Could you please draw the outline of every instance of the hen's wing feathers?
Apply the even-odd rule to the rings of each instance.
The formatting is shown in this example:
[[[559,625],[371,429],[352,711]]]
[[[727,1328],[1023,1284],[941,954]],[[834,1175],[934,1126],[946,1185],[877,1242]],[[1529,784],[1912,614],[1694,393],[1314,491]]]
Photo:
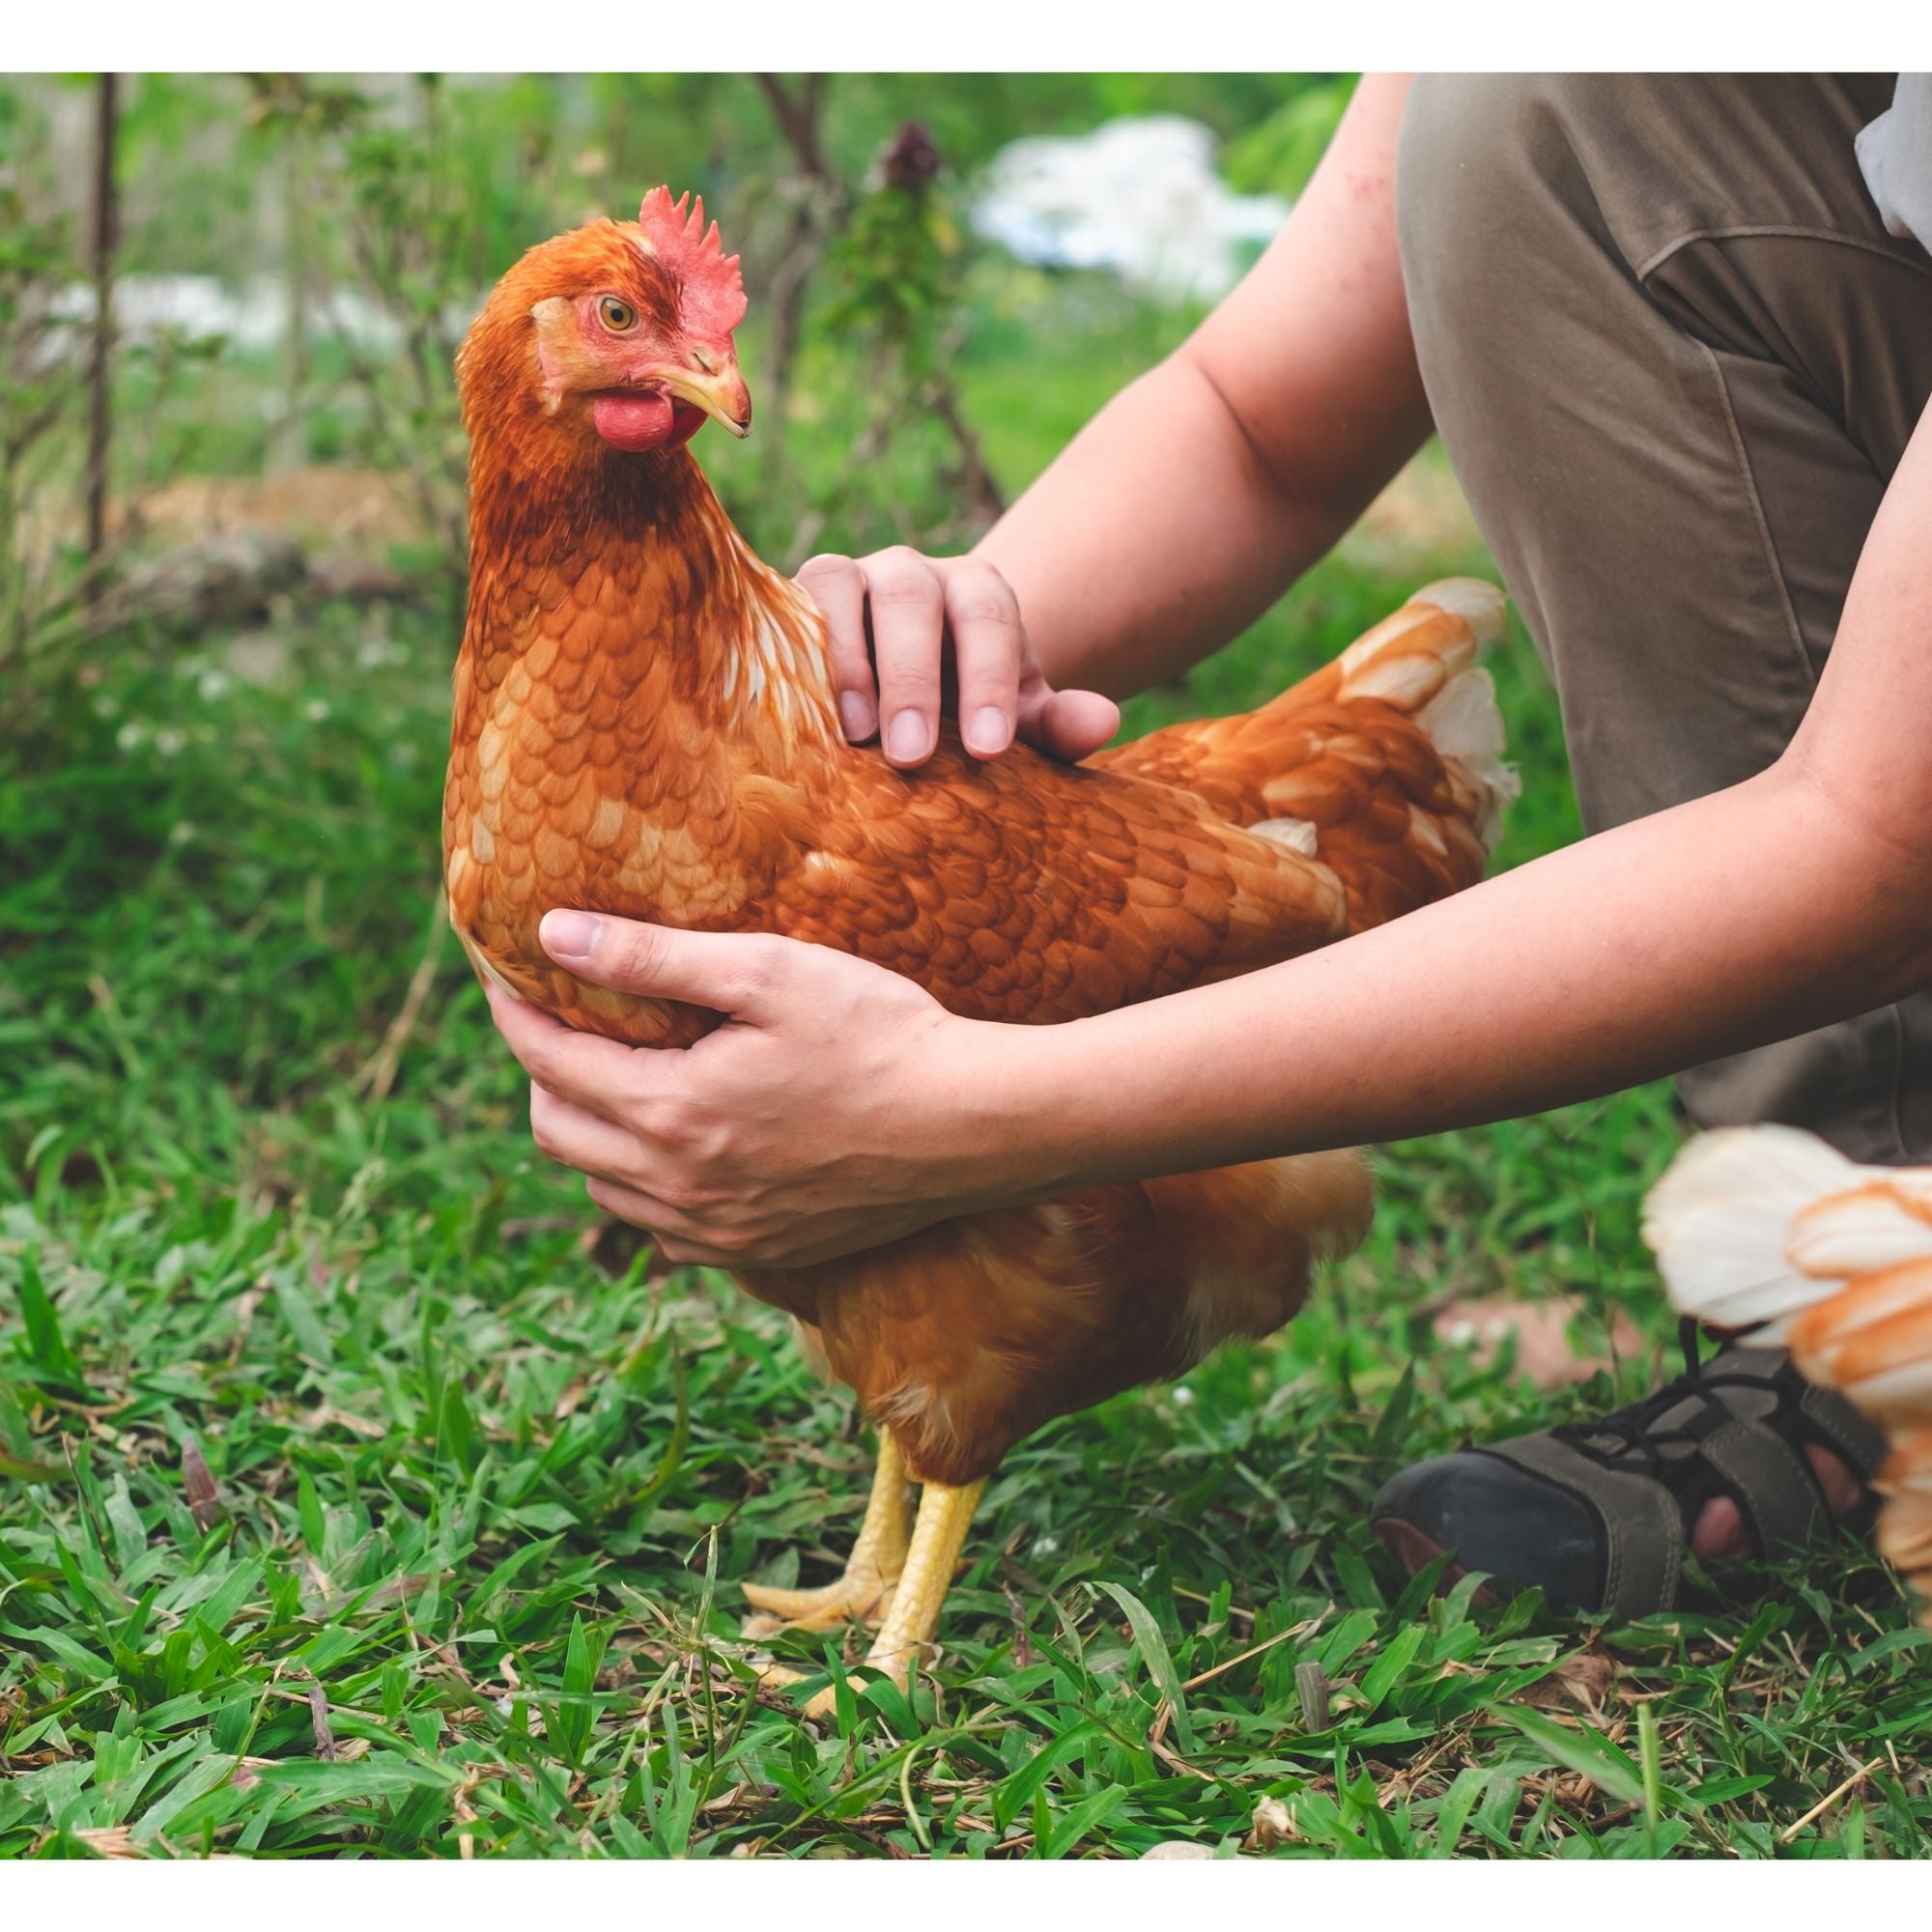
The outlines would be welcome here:
[[[1504,603],[1493,587],[1466,579],[1426,587],[1330,663],[1257,712],[1175,725],[1101,754],[1094,763],[1195,794],[1223,818],[1295,843],[1332,867],[1349,890],[1350,929],[1377,924],[1476,881],[1517,782],[1501,762],[1503,728],[1487,673],[1475,668],[1476,655],[1500,630]]]
[[[1082,1017],[1276,962],[1331,941],[1348,929],[1348,895],[1332,869],[1285,844],[1222,822],[1200,799],[1137,780],[1056,764],[1020,748],[986,765],[968,758],[951,735],[918,776],[900,777],[869,752],[843,751],[793,785],[754,781],[751,799],[762,819],[749,896],[715,910],[645,899],[619,847],[584,874],[579,901],[610,914],[700,928],[769,931],[842,950],[909,977],[953,1011],[972,1017],[1041,1024]],[[543,958],[534,939],[534,899],[472,952],[484,971],[575,1026],[643,1045],[686,1045],[716,1022],[697,1009],[616,993],[579,981]]]
[[[852,952],[915,979],[953,1010],[980,1017],[1046,1022],[1084,1016],[1273,962],[1334,939],[1345,928],[1345,895],[1332,870],[1290,848],[1224,822],[1195,797],[1116,775],[1063,767],[1022,751],[981,766],[949,742],[920,776],[907,781],[871,758],[841,765],[819,802],[816,836],[778,883],[765,916],[771,928]]]
[[[1412,719],[1376,700],[1329,700],[1277,713],[1270,709],[1194,729],[1185,726],[1106,755],[1108,769],[1130,772],[1200,797],[1229,821],[1294,840],[1336,871],[1350,892],[1351,929],[1378,923],[1472,883],[1481,875],[1485,855],[1481,837],[1426,734]]]

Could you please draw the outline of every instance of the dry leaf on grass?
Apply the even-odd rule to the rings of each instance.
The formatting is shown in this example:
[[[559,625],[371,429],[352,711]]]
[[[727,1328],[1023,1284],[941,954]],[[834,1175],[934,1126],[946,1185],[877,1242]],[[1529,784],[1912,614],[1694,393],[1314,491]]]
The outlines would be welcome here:
[[[118,1825],[110,1827],[79,1829],[71,1834],[98,1857],[113,1860],[131,1860],[146,1857],[134,1842],[129,1827]]]
[[[1517,1701],[1546,1709],[1580,1709],[1586,1716],[1601,1719],[1604,1702],[1616,1679],[1616,1662],[1601,1645],[1593,1643],[1558,1663],[1550,1673],[1520,1692]]]
[[[1254,1850],[1264,1853],[1271,1851],[1293,1835],[1293,1821],[1288,1808],[1282,1799],[1264,1795],[1255,1805],[1252,1817],[1249,1843]]]

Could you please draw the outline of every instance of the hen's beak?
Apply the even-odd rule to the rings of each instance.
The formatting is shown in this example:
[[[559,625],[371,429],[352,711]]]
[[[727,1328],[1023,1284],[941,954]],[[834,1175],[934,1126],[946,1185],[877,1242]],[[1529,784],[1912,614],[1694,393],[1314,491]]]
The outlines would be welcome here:
[[[749,436],[752,424],[752,400],[734,359],[707,357],[710,368],[668,368],[656,373],[669,394],[699,409],[740,440]]]

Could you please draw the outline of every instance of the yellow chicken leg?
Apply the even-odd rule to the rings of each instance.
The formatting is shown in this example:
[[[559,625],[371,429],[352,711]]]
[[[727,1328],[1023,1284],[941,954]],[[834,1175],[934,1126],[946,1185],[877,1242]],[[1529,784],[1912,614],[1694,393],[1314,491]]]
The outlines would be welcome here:
[[[889,1612],[866,1661],[865,1669],[890,1676],[902,1687],[908,1685],[919,1655],[930,1646],[971,1520],[984,1487],[984,1479],[959,1489],[930,1482],[923,1490],[914,1529]],[[807,1717],[824,1717],[835,1708],[834,1687],[829,1686],[806,1704]],[[854,1684],[864,1682],[862,1673],[853,1673]]]
[[[781,1629],[824,1630],[853,1620],[876,1626],[885,1618],[909,1552],[908,1479],[902,1457],[891,1435],[882,1432],[874,1479],[862,1525],[841,1577],[817,1589],[789,1589],[748,1583],[741,1588],[757,1614],[746,1620],[742,1633],[749,1637],[766,1636]]]

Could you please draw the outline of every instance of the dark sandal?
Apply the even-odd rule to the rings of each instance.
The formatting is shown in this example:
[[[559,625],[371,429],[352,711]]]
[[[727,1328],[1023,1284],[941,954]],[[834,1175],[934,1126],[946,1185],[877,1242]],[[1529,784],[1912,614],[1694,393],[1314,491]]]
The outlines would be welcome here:
[[[1480,1570],[1495,1579],[1500,1594],[1539,1584],[1551,1602],[1625,1621],[1683,1606],[1690,1528],[1706,1503],[1720,1493],[1736,1502],[1758,1558],[1776,1557],[1817,1542],[1834,1522],[1804,1447],[1812,1441],[1834,1453],[1867,1485],[1886,1454],[1882,1435],[1841,1397],[1804,1382],[1780,1350],[1730,1348],[1699,1366],[1695,1321],[1681,1326],[1687,1373],[1638,1403],[1603,1418],[1457,1452],[1406,1467],[1383,1487],[1371,1511],[1374,1532],[1412,1573],[1448,1552],[1453,1560],[1444,1579]],[[1856,1529],[1871,1513],[1869,1501],[1841,1524]],[[1723,1574],[1725,1588],[1744,1579]]]

